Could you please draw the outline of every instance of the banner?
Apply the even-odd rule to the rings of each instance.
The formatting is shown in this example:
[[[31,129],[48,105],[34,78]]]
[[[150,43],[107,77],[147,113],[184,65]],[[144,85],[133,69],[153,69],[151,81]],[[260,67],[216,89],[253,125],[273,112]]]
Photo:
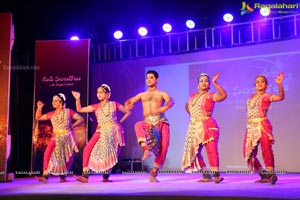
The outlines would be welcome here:
[[[36,47],[35,84],[33,117],[34,115],[35,117],[36,105],[39,100],[45,104],[42,111],[43,114],[54,110],[52,106],[52,97],[60,92],[66,95],[66,107],[76,111],[75,100],[71,93],[71,90],[80,91],[81,95],[81,101],[82,105],[87,105],[88,93],[89,45],[89,40],[79,40],[75,41],[69,40],[60,40],[58,41],[36,41]],[[31,172],[37,174],[37,172],[42,173],[43,169],[43,154],[52,135],[53,130],[50,121],[38,121],[34,119],[33,123],[32,150],[32,161]],[[70,170],[70,174],[76,173],[77,174],[81,173],[82,169],[82,153],[87,140],[87,124],[86,115],[79,113],[85,119],[85,123],[79,127],[75,129],[76,140],[80,152],[75,154],[74,160]]]
[[[7,181],[7,161],[10,151],[10,142],[8,133],[9,115],[9,110],[10,78],[10,69],[11,49],[13,41],[12,41],[14,33],[12,22],[12,13],[0,13],[0,67],[1,65],[0,74],[0,81],[1,79],[0,90],[1,95],[0,102],[0,181],[2,182]]]

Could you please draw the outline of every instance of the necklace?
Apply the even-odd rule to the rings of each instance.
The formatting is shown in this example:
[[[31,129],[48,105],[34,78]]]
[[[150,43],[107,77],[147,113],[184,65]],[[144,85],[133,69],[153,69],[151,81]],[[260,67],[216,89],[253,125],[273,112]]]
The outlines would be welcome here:
[[[261,94],[257,94],[250,100],[249,105],[251,109],[252,107],[252,109],[256,107],[257,103],[258,102],[262,95]]]
[[[55,110],[55,113],[53,117],[53,121],[51,120],[53,124],[53,126],[58,127],[64,127],[66,123],[68,123],[66,119],[67,118],[66,116],[67,112],[66,114],[65,109],[60,109],[62,110]]]
[[[191,101],[191,105],[194,106],[198,101],[198,100],[204,96],[204,94],[208,93],[206,92],[202,92],[204,93],[198,93],[196,97],[194,97]]]
[[[107,103],[103,103],[105,104],[103,105],[102,106],[100,102],[100,106],[101,112],[102,112],[104,116],[108,116],[110,113],[110,106],[109,102],[105,102]]]
[[[61,111],[55,110],[55,115],[57,119],[58,117],[58,120],[62,121],[64,117],[64,110],[59,110]]]

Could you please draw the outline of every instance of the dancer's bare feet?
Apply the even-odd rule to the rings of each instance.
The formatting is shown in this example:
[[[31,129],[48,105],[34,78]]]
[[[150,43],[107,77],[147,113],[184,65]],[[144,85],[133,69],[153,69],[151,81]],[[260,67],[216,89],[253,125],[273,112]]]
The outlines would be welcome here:
[[[150,177],[149,181],[153,183],[157,183],[160,181],[156,179],[156,178],[158,174],[158,169],[154,167],[150,172]]]
[[[204,178],[197,181],[198,182],[213,182],[213,179],[211,178]]]
[[[270,183],[273,185],[277,182],[278,178],[274,173],[270,178]]]
[[[151,175],[150,174],[150,178],[149,181],[153,183],[156,183],[161,182],[155,178],[157,177],[155,177]]]
[[[82,176],[78,176],[74,175],[75,180],[76,180],[83,183],[88,183],[88,178]]]
[[[107,179],[109,178],[103,178],[102,182],[112,182],[114,181]]]
[[[270,183],[270,180],[266,178],[262,178],[260,179],[255,181],[255,183]]]
[[[223,181],[224,179],[224,178],[220,176],[218,177],[214,177],[214,181],[215,183],[219,183]]]
[[[47,183],[48,179],[46,177],[42,176],[35,176],[35,179],[40,182]]]
[[[143,153],[142,161],[146,160],[147,158],[151,157],[151,152],[148,150],[144,150],[144,155]]]
[[[60,183],[69,182],[64,175],[61,175],[60,178]]]

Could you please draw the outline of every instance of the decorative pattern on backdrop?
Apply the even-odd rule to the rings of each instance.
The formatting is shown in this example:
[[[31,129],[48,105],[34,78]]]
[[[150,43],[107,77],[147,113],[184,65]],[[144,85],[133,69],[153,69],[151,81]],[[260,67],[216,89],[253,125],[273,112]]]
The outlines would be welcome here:
[[[80,91],[82,105],[86,105],[88,96],[89,45],[90,40],[81,40],[77,41],[65,40],[60,40],[56,41],[36,41],[36,68],[35,79],[34,114],[36,107],[36,102],[40,100],[44,102],[43,114],[53,110],[52,103],[52,97],[59,93],[64,93],[66,97],[66,107],[76,110],[75,101],[71,93],[72,90]],[[32,171],[38,171],[42,172],[43,158],[43,153],[53,134],[52,126],[50,121],[39,121],[33,120],[34,126],[33,132],[32,163]],[[75,156],[69,174],[81,173],[82,167],[82,152],[87,140],[87,122],[82,125],[74,130],[79,151]],[[86,115],[81,114],[85,119],[85,123],[87,120]]]

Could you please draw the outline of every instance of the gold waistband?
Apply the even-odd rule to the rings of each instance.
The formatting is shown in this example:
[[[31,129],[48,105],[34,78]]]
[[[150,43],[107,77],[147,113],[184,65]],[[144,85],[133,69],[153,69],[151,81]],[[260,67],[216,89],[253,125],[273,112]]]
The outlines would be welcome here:
[[[53,133],[59,135],[65,134],[69,133],[69,130],[63,129],[56,129],[58,130],[53,130]]]
[[[101,128],[105,128],[110,127],[117,123],[118,122],[106,122],[108,123],[98,124],[97,129],[97,130]]]
[[[210,119],[212,117],[205,116],[207,117],[202,117],[190,118],[190,122],[192,122],[192,123],[206,120]]]
[[[159,120],[160,122],[161,116],[159,115],[152,115],[154,116],[149,116],[145,117],[145,121],[149,123],[150,124],[154,125],[158,124]]]
[[[255,123],[260,122],[268,118],[264,117],[262,118],[252,118],[248,119],[248,123]]]

